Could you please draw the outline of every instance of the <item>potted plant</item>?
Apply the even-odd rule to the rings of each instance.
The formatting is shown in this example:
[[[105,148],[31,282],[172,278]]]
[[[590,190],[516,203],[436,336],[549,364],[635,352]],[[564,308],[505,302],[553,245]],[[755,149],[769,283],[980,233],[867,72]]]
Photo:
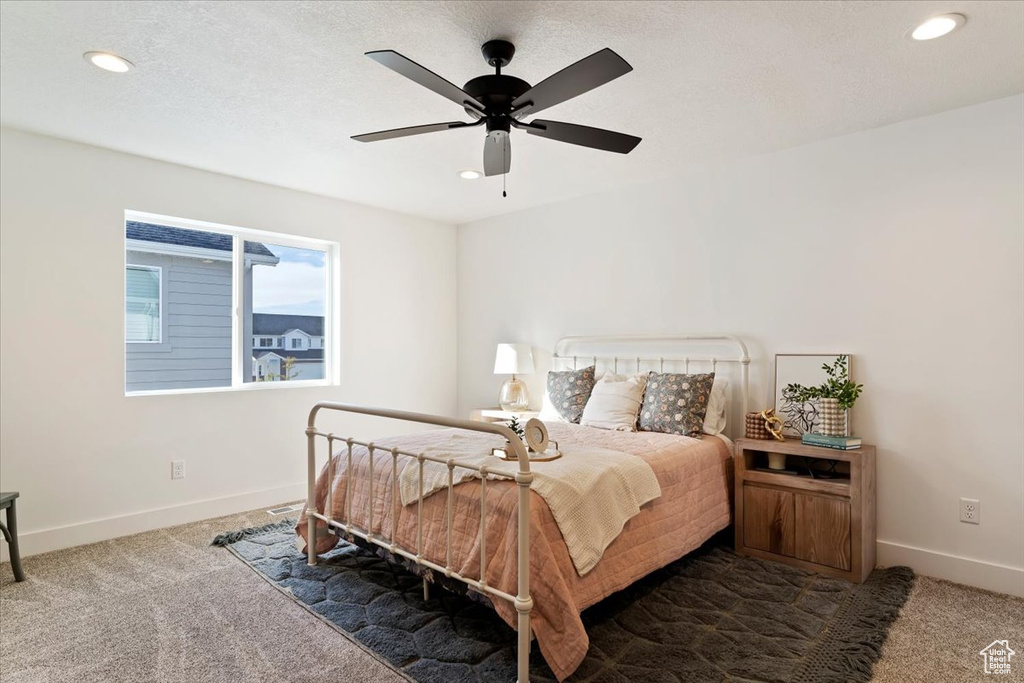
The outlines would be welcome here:
[[[850,380],[848,370],[848,356],[842,355],[837,357],[833,365],[825,364],[821,365],[827,376],[825,383],[815,387],[807,387],[797,384],[788,384],[785,390],[798,401],[803,402],[817,400],[819,412],[821,434],[831,436],[848,436],[848,413],[862,392],[863,386]]]

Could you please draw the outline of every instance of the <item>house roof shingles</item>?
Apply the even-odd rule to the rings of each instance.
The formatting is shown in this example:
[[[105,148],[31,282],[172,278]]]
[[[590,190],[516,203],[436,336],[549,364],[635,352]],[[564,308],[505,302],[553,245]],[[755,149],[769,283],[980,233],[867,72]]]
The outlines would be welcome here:
[[[233,239],[231,235],[178,228],[135,221],[126,221],[126,237],[133,240],[171,244],[181,246],[227,251],[232,251]],[[245,253],[260,256],[278,258],[264,244],[257,242],[245,241],[244,245]]]
[[[274,354],[280,357],[285,358],[291,357],[296,359],[297,362],[310,361],[318,361],[323,360],[323,349],[294,350],[282,349],[267,349],[265,350],[259,350],[255,351],[254,355],[257,359],[261,359],[267,355]]]
[[[252,335],[261,335],[276,336],[283,335],[290,330],[297,329],[302,331],[311,336],[323,336],[323,317],[319,316],[275,314],[267,314],[253,313]]]

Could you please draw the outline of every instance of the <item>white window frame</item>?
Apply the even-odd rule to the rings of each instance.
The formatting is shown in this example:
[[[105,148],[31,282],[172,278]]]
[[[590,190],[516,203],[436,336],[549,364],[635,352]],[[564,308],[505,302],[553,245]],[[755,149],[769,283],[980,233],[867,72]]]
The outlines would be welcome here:
[[[136,221],[186,229],[232,235],[232,379],[231,386],[156,390],[126,391],[126,396],[208,393],[231,391],[255,391],[340,385],[341,303],[340,281],[341,263],[339,242],[239,227],[197,220],[178,218],[133,210],[125,210],[124,221]],[[281,246],[321,251],[325,253],[324,361],[324,378],[278,382],[244,382],[247,369],[251,374],[251,360],[244,358],[245,344],[243,313],[245,252],[244,244],[247,240]],[[163,292],[161,288],[161,320],[163,320]],[[125,257],[128,251],[127,238],[125,244]],[[122,386],[128,381],[125,376]]]
[[[142,264],[128,263],[126,260],[125,267],[125,290],[124,303],[127,304],[127,270],[131,268],[145,270],[156,271],[158,276],[157,290],[158,294],[158,338],[155,340],[127,340],[127,319],[125,319],[124,340],[125,344],[163,344],[163,327],[165,312],[164,306],[163,273],[162,267]]]

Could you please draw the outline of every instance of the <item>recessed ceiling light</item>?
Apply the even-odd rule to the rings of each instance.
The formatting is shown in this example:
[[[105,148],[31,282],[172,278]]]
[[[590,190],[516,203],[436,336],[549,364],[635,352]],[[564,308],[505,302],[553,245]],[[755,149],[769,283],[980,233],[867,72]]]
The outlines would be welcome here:
[[[83,57],[92,64],[107,71],[118,73],[123,73],[127,72],[135,66],[127,59],[111,53],[96,51],[85,52]]]
[[[464,170],[459,172],[459,177],[463,179],[470,180],[477,179],[481,177],[481,173],[477,171],[473,170]]]
[[[919,41],[929,40],[946,35],[963,25],[967,19],[964,15],[955,13],[935,16],[922,23],[912,30],[909,37]]]

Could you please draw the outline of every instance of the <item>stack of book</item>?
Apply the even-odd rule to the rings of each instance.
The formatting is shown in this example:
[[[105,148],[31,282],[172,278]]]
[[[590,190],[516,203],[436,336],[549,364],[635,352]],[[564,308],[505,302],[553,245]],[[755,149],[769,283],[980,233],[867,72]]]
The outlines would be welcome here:
[[[829,436],[813,433],[806,433],[802,435],[801,441],[805,445],[828,448],[839,450],[851,450],[860,448],[863,441],[859,438],[851,437]]]

